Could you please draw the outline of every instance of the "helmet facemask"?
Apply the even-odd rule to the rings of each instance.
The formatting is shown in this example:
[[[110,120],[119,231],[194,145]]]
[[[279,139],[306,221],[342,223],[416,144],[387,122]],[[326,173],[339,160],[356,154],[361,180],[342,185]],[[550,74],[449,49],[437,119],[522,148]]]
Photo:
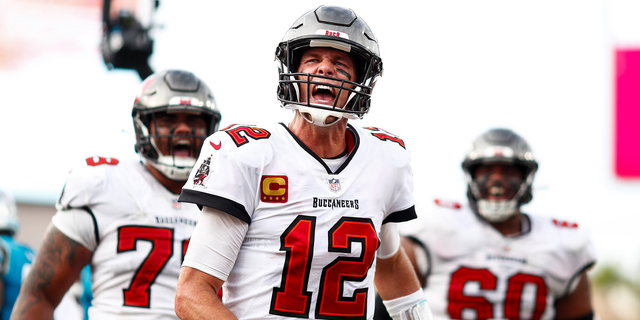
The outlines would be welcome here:
[[[475,210],[481,217],[490,222],[495,223],[504,222],[517,213],[521,205],[529,201],[531,192],[530,188],[535,170],[527,170],[527,168],[516,166],[512,164],[502,164],[505,166],[517,169],[518,175],[513,175],[505,174],[502,179],[492,179],[490,174],[477,174],[478,165],[465,172],[468,183],[468,194],[469,198],[475,200],[471,202]]]
[[[316,74],[304,73],[293,73],[291,83],[295,90],[301,101],[296,107],[304,118],[309,122],[319,126],[330,126],[336,123],[342,118],[355,119],[359,118],[358,114],[347,109],[350,102],[354,100],[361,91],[359,85],[354,82],[338,78]],[[313,94],[322,93],[333,97],[334,101],[332,105],[311,102]],[[322,82],[322,79],[339,82],[338,84]]]
[[[215,130],[211,126],[217,126],[217,120],[213,117],[183,111],[174,111],[173,118],[171,113],[157,111],[133,118],[136,126],[136,131],[139,136],[137,149],[147,162],[171,180],[186,181],[199,155],[202,144],[209,134]],[[199,120],[200,124],[194,119],[181,123],[175,120],[181,114],[187,116],[192,114],[206,120]]]

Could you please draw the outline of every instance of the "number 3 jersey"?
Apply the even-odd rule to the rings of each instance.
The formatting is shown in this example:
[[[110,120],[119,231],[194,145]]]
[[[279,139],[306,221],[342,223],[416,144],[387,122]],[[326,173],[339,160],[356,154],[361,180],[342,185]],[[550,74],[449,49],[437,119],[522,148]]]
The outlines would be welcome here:
[[[380,129],[347,127],[347,144],[351,151],[333,170],[303,144],[282,123],[270,129],[235,125],[214,134],[205,141],[201,154],[181,195],[180,200],[217,209],[232,215],[250,225],[234,265],[223,287],[223,302],[239,319],[332,318],[372,319],[375,295],[373,280],[380,228],[383,223],[407,221],[416,217],[412,193],[413,185],[409,154],[402,140]],[[193,265],[190,260],[199,258],[188,255],[184,265]]]
[[[553,319],[555,314],[554,302],[572,292],[577,285],[577,276],[595,263],[594,253],[586,231],[574,223],[569,223],[538,215],[523,215],[523,234],[511,237],[506,237],[474,213],[467,205],[451,202],[437,201],[436,209],[416,231],[410,233],[409,237],[426,249],[426,255],[416,252],[419,269],[427,274],[425,293],[435,319]]]
[[[178,196],[171,193],[136,159],[121,161],[111,158],[94,157],[86,159],[85,163],[71,171],[57,206],[58,210],[52,220],[53,225],[70,238],[86,247],[93,252],[91,264],[93,298],[88,317],[93,320],[133,319],[137,320],[152,319],[177,319],[174,309],[175,291],[183,257],[200,212],[197,206],[177,203]]]

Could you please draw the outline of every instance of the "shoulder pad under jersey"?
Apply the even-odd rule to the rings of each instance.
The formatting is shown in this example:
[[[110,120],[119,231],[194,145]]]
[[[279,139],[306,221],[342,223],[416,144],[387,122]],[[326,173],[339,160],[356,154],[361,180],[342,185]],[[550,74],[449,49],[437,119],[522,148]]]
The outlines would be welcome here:
[[[117,158],[97,156],[85,158],[86,159],[72,168],[68,176],[61,196],[56,206],[59,210],[71,207],[82,207],[90,204],[93,196],[101,192],[107,183],[109,177],[117,167],[122,166],[121,162]]]
[[[404,167],[410,163],[410,151],[402,138],[378,127],[369,126],[360,128],[355,127],[362,140],[366,139],[379,146],[382,148],[381,156],[387,157],[392,165],[399,167]]]
[[[588,246],[590,241],[589,238],[588,231],[585,227],[575,222],[552,218],[547,218],[547,222],[550,228],[557,234],[559,242],[564,249],[571,251],[578,251],[582,250]]]
[[[262,143],[273,138],[273,129],[267,129],[251,125],[247,125],[233,124],[215,133],[206,139],[202,147],[201,156],[209,154],[212,158],[218,156],[231,157],[235,159],[239,162],[244,163],[252,167],[256,167],[270,161],[273,155],[273,151],[272,146],[268,143]]]

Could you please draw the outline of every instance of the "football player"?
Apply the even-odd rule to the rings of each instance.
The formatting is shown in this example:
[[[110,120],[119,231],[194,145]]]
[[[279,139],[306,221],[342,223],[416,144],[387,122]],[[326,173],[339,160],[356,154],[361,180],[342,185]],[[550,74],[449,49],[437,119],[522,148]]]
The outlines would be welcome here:
[[[78,278],[84,265],[91,264],[93,301],[88,313],[90,319],[177,319],[174,309],[174,299],[180,267],[199,214],[198,207],[177,203],[178,196],[197,158],[204,138],[216,131],[221,117],[210,88],[192,73],[178,70],[170,70],[151,75],[142,84],[134,103],[132,114],[136,135],[136,150],[142,159],[122,160],[110,157],[90,157],[71,171],[57,205],[57,210],[19,297],[11,319],[50,319],[54,308],[68,289]]]
[[[439,199],[434,202],[435,210],[420,228],[403,239],[403,245],[407,251],[424,286],[435,319],[593,319],[593,313],[590,300],[589,283],[586,272],[595,262],[593,249],[585,229],[574,222],[567,222],[541,215],[532,215],[521,212],[520,207],[532,200],[532,184],[538,165],[529,144],[513,131],[505,129],[492,129],[483,134],[474,141],[462,164],[468,186],[467,203]],[[377,320],[385,317],[376,315]]]
[[[20,225],[16,203],[11,196],[0,190],[0,296],[0,320],[8,320],[20,290],[21,285],[32,264],[36,252],[29,246],[19,242],[14,239],[15,234],[19,229]]]
[[[279,67],[279,85],[277,93],[282,107],[294,110],[293,121],[272,126],[232,125],[208,138],[191,175],[181,194],[180,201],[195,203],[204,209],[194,232],[181,273],[176,298],[176,312],[183,319],[280,319],[303,318],[314,319],[373,319],[376,287],[397,319],[430,319],[430,313],[418,281],[409,261],[399,244],[400,238],[395,223],[415,218],[412,178],[409,153],[402,139],[376,127],[361,128],[350,125],[347,120],[360,118],[369,111],[372,89],[383,70],[376,37],[365,22],[350,9],[332,6],[321,6],[299,17],[276,48],[275,57]],[[221,302],[215,294],[222,285],[224,294]]]

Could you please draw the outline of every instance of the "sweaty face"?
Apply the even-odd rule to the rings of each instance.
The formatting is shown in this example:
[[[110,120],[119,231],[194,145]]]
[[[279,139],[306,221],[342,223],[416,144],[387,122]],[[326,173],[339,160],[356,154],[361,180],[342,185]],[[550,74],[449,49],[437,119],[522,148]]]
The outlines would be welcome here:
[[[485,165],[481,166],[474,171],[473,178],[478,185],[482,199],[493,200],[507,200],[511,199],[515,196],[524,180],[524,173],[517,167],[512,165],[502,164],[495,164],[491,165]]]
[[[301,83],[300,88],[301,94],[300,101],[321,104],[343,108],[346,103],[349,93],[347,90],[340,91],[341,80],[355,81],[357,76],[355,63],[353,58],[346,52],[330,48],[312,48],[304,52],[301,58],[298,68],[298,73],[304,73],[315,74],[334,78],[336,79],[329,79],[313,77],[309,80],[317,83],[311,84]],[[307,81],[307,77],[300,76],[299,80]],[[323,83],[337,85],[338,87],[323,85]],[[345,87],[353,88],[352,85],[345,84]]]
[[[151,126],[150,130],[157,146],[162,155],[169,156],[196,158],[199,154],[200,148],[207,134],[207,122],[197,114],[179,113],[159,113],[155,115],[155,120],[151,122]]]

